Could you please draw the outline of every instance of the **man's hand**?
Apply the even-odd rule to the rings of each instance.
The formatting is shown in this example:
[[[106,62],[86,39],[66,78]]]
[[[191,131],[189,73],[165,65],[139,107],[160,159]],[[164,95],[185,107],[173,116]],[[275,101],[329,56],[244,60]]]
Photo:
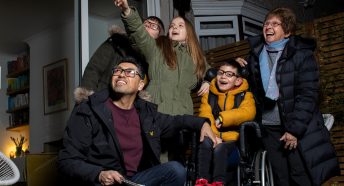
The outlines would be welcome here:
[[[239,57],[235,59],[236,62],[240,64],[241,67],[244,67],[248,64],[246,60],[242,58]]]
[[[297,147],[297,138],[291,134],[287,132],[285,132],[283,136],[280,139],[280,141],[284,141],[285,143],[285,144],[284,148],[286,149],[293,150],[291,149],[296,149]]]
[[[197,93],[198,96],[203,96],[204,94],[209,92],[209,86],[210,86],[209,82],[203,82],[200,88]]]
[[[202,127],[200,137],[200,142],[202,142],[203,141],[205,136],[209,137],[213,142],[214,144],[213,148],[214,147],[217,145],[216,137],[211,128],[209,124],[210,123],[205,122]]]
[[[113,170],[109,170],[107,171],[101,171],[99,175],[99,182],[103,185],[108,185],[121,184],[124,179],[124,177],[118,172]]]
[[[113,1],[115,5],[115,6],[119,7],[124,15],[126,16],[130,14],[130,8],[128,4],[128,1],[126,0],[113,0]]]

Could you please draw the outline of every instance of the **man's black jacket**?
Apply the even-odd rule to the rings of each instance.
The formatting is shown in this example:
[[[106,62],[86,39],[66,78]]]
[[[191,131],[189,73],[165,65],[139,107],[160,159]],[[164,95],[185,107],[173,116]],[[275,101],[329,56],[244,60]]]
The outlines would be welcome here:
[[[115,170],[124,175],[126,174],[123,157],[118,139],[117,139],[113,124],[111,112],[105,104],[110,95],[108,90],[106,89],[90,96],[79,104],[76,105],[72,112],[65,131],[63,139],[63,147],[59,154],[58,166],[61,173],[68,178],[70,184],[79,185],[100,185],[98,178],[100,171],[105,170]],[[196,117],[187,115],[179,116],[171,116],[157,112],[157,107],[155,104],[136,98],[134,105],[139,115],[141,128],[141,134],[143,142],[143,153],[140,165],[138,170],[143,170],[151,167],[160,164],[160,144],[161,138],[168,138],[174,136],[179,129],[187,129],[200,131],[206,119]]]

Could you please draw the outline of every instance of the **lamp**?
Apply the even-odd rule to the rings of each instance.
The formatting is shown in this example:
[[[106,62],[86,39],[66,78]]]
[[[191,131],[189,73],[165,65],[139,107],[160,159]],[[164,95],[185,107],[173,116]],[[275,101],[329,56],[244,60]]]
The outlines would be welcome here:
[[[14,151],[10,151],[10,154],[9,155],[12,160],[15,156],[15,155]]]

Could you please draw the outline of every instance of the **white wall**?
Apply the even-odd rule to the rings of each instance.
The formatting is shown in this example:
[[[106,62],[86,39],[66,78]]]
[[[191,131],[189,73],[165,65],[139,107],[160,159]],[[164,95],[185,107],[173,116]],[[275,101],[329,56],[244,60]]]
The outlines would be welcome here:
[[[30,153],[39,153],[43,151],[43,143],[58,140],[62,138],[66,124],[74,105],[74,99],[73,90],[79,85],[74,82],[78,82],[75,78],[75,72],[79,70],[75,68],[77,62],[73,60],[75,55],[74,42],[76,39],[74,33],[74,21],[71,21],[61,27],[45,31],[44,31],[28,39],[27,42],[30,47],[31,56],[30,64],[35,66],[30,66],[31,79],[30,80],[30,119]],[[69,63],[68,67],[69,77],[69,110],[48,115],[44,115],[43,94],[42,70],[43,66],[61,59],[67,58]],[[90,31],[89,30],[90,38],[90,57],[103,41],[104,42],[108,35],[107,31],[109,26],[113,24],[122,24],[121,20],[116,20],[106,21],[90,17],[89,21]]]
[[[60,27],[44,31],[33,36],[26,40],[30,47],[30,123],[30,153],[39,153],[43,151],[43,143],[58,140],[62,138],[63,132],[66,125],[66,122],[74,105],[73,91],[76,86],[75,83],[75,62],[74,58],[76,52],[74,47],[76,39],[74,32],[74,21],[70,20],[65,24]],[[44,115],[43,94],[43,66],[59,60],[67,57],[68,63],[68,86],[69,92],[68,96],[69,106],[68,110],[46,115]]]

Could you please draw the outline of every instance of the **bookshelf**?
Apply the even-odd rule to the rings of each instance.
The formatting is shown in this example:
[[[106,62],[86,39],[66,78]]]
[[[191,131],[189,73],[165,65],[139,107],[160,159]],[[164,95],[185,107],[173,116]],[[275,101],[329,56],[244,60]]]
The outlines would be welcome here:
[[[9,114],[9,127],[7,127],[7,130],[12,131],[19,131],[23,130],[29,126],[29,92],[30,88],[29,79],[30,75],[29,62],[29,55],[25,54],[21,56],[18,56],[16,60],[10,61],[7,62],[7,66],[8,72],[6,76],[8,85],[6,93],[8,97],[8,108],[6,112]]]

